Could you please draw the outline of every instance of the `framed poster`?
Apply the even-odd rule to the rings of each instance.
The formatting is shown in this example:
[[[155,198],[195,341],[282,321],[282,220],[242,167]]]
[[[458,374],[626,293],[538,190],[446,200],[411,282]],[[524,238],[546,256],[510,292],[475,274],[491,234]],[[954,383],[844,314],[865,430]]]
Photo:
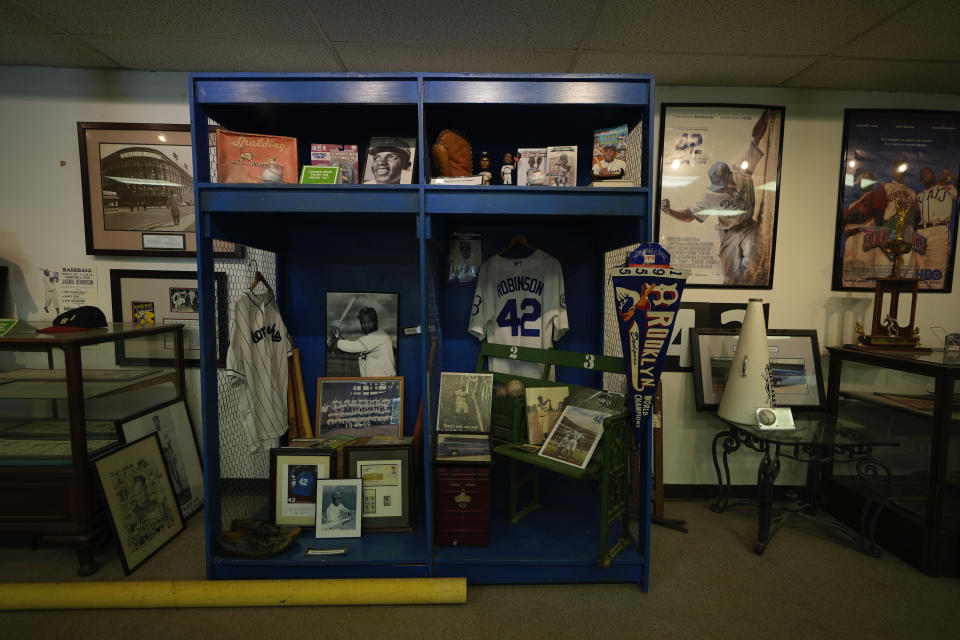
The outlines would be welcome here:
[[[318,481],[331,478],[336,468],[336,451],[332,449],[322,449],[291,447],[270,449],[270,485],[271,489],[269,512],[274,523],[279,526],[291,526],[314,527],[316,523],[317,486]]]
[[[182,531],[185,527],[162,453],[158,434],[152,433],[94,461],[94,466],[110,515],[125,574],[129,575],[138,567]]]
[[[747,105],[663,104],[660,121],[660,163],[655,236],[671,255],[673,267],[691,270],[686,287],[772,288],[776,238],[783,128],[785,111],[783,107]]]
[[[412,529],[412,510],[410,481],[412,454],[412,444],[398,445],[370,445],[345,448],[347,474],[351,477],[362,479],[362,528],[366,532],[408,531]]]
[[[767,329],[769,357],[773,379],[776,405],[795,409],[825,410],[826,404],[818,340],[816,330],[797,330]],[[739,330],[693,328],[689,331],[691,336],[695,401],[697,410],[716,410],[721,399],[739,336]]]
[[[110,269],[113,321],[118,322],[151,325],[177,323],[184,324],[184,366],[200,366],[199,317],[199,292],[196,271],[132,270]],[[173,365],[175,343],[172,334],[159,334],[116,342],[116,364],[121,365]],[[217,271],[214,275],[217,328],[217,367],[225,367],[228,334],[227,320],[228,316],[226,274]]]
[[[190,125],[181,124],[99,123],[77,122],[86,243],[86,253],[92,255],[122,255],[188,257],[196,257],[196,223]],[[232,243],[214,240],[214,251],[220,257],[241,257],[240,248]]]
[[[201,508],[204,502],[203,475],[199,451],[185,402],[181,400],[171,403],[143,414],[126,419],[120,426],[125,442],[131,442],[152,433],[158,433],[162,453],[170,474],[176,499],[183,519],[187,519]]]
[[[398,331],[399,293],[347,292],[327,292],[326,297],[326,321],[327,325],[326,372],[327,376],[374,377],[388,377],[398,375]]]
[[[876,278],[891,276],[893,262],[881,248],[885,242],[896,237],[897,208],[906,210],[902,238],[911,244],[911,251],[903,256],[899,276],[918,278],[920,292],[951,292],[956,249],[957,217],[957,177],[960,172],[960,112],[885,110],[845,110],[844,115],[843,146],[835,238],[832,290],[874,290]]]
[[[317,405],[316,409],[318,438],[338,434],[356,437],[381,436],[403,437],[403,377],[363,378],[335,377],[320,377],[317,384]]]
[[[441,372],[436,428],[437,432],[462,432],[489,433],[491,422],[491,412],[493,392],[493,373],[469,373]]]

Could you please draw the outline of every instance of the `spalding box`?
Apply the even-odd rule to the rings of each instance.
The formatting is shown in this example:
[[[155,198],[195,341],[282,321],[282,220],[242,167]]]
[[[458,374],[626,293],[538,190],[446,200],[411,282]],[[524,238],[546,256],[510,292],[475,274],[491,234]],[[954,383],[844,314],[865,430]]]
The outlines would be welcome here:
[[[298,183],[297,144],[296,138],[281,136],[241,133],[218,129],[216,133],[218,182],[224,183]]]

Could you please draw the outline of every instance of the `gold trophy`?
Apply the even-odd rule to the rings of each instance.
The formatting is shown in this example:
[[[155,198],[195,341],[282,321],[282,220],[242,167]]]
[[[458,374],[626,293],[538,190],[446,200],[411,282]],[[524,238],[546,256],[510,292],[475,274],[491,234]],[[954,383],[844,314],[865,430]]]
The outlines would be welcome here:
[[[926,348],[919,347],[919,330],[915,327],[916,309],[918,293],[918,278],[900,277],[903,256],[911,251],[912,243],[904,239],[904,230],[908,216],[914,208],[913,200],[904,198],[895,202],[896,211],[895,236],[882,243],[881,248],[893,261],[890,275],[886,277],[877,277],[876,282],[872,329],[870,335],[866,335],[860,322],[857,322],[857,345],[863,348],[879,350],[893,350],[930,351]],[[911,308],[909,324],[901,327],[896,317],[900,294],[911,293]],[[889,309],[884,313],[884,298],[886,293],[890,294]]]

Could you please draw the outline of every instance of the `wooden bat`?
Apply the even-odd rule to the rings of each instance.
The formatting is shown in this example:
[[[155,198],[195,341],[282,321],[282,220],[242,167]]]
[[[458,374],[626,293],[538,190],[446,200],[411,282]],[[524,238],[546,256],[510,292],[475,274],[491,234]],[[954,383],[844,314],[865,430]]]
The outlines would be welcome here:
[[[335,326],[339,327],[352,307],[356,300],[356,296],[352,296],[347,305],[339,318]]]
[[[293,351],[293,359],[295,390],[299,421],[299,428],[304,437],[309,438],[313,438],[313,431],[306,402],[304,386],[303,382],[300,355],[300,350],[295,348]]]
[[[288,358],[288,387],[287,392],[288,412],[288,436],[292,438],[297,437],[303,437],[300,431],[297,413],[297,406],[294,389],[295,385],[292,370],[292,362]]]

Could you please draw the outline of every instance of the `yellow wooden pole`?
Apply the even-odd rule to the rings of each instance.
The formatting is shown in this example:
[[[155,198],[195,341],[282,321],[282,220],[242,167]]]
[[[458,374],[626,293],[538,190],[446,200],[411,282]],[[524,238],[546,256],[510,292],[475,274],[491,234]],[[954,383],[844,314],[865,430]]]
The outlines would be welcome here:
[[[127,608],[311,606],[338,605],[456,604],[466,602],[466,578],[397,578],[389,579],[269,580],[184,581],[128,582],[121,581],[52,583],[0,583],[0,610],[94,609]]]

